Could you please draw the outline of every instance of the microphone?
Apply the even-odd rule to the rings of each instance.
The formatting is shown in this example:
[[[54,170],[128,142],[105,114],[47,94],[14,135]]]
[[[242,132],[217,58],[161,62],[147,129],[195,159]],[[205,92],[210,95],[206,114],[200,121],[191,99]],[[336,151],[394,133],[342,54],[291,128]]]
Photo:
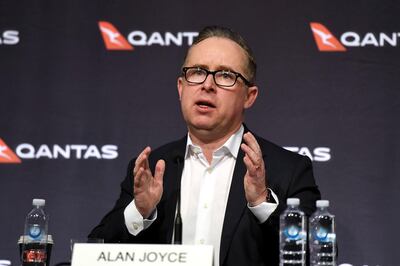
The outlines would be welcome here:
[[[181,174],[178,179],[177,203],[176,211],[176,215],[174,223],[174,240],[173,244],[182,244],[182,227],[181,210],[181,206],[180,208],[181,202]],[[177,150],[176,149],[173,153],[173,159],[176,164],[177,164],[179,170],[180,168],[181,170],[181,164],[183,161],[183,156],[181,152]]]

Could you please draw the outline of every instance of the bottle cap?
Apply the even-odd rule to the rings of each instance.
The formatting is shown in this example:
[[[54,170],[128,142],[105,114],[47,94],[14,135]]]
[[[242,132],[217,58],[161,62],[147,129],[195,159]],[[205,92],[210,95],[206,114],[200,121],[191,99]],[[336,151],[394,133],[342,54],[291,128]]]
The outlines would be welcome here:
[[[317,200],[316,203],[316,207],[329,207],[329,200]]]
[[[33,199],[32,204],[32,205],[37,206],[45,206],[45,200],[43,199]]]
[[[297,198],[288,198],[287,201],[287,205],[293,205],[298,206],[300,204],[300,200]]]

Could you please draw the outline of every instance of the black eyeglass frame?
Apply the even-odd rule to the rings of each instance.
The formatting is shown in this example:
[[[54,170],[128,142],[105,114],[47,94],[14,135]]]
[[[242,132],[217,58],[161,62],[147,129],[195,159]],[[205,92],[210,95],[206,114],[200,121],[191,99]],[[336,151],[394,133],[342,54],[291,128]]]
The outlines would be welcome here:
[[[243,80],[245,85],[249,87],[254,86],[254,84],[253,83],[248,81],[243,75],[237,72],[230,70],[226,70],[222,69],[220,70],[210,71],[204,68],[200,67],[194,67],[196,66],[192,67],[183,67],[182,69],[182,73],[185,79],[188,83],[195,84],[202,84],[207,78],[209,74],[211,74],[215,83],[217,86],[229,88],[234,86],[236,84],[237,80],[239,77]],[[221,85],[216,82],[215,78],[215,74],[219,72],[223,72],[224,71],[228,71],[236,76],[235,80],[233,84],[228,86],[226,85]],[[187,79],[186,74],[189,69],[197,69],[205,71],[207,75],[206,75],[204,80],[201,82],[192,82]]]

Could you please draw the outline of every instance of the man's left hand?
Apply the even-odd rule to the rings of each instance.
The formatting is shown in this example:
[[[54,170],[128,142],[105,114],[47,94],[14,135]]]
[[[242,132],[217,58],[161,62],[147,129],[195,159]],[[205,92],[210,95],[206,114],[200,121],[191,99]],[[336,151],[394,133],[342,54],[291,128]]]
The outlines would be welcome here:
[[[268,194],[268,185],[264,162],[262,153],[259,145],[255,137],[249,131],[243,135],[244,143],[241,144],[241,148],[245,154],[244,159],[243,159],[247,169],[244,179],[244,186],[245,194],[247,201],[251,207],[257,206],[263,202],[266,202]]]

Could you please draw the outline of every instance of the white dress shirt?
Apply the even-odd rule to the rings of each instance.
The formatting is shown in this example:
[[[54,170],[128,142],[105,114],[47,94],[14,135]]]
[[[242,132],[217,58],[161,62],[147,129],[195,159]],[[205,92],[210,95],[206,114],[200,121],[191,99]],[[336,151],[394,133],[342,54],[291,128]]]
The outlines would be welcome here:
[[[221,236],[228,197],[234,169],[244,130],[242,125],[239,130],[228,139],[221,147],[214,151],[211,163],[208,162],[200,147],[193,144],[188,134],[185,156],[185,160],[181,183],[181,212],[183,228],[182,232],[183,244],[213,245],[214,249],[214,265],[219,265],[219,256]],[[136,235],[143,230],[150,226],[157,217],[156,210],[150,219],[143,219],[137,209],[133,200],[125,209],[124,213],[126,227],[131,234]],[[278,199],[274,193],[270,191],[276,203],[272,203],[264,202],[257,206],[253,207],[248,206],[261,223],[265,222],[278,205]]]

